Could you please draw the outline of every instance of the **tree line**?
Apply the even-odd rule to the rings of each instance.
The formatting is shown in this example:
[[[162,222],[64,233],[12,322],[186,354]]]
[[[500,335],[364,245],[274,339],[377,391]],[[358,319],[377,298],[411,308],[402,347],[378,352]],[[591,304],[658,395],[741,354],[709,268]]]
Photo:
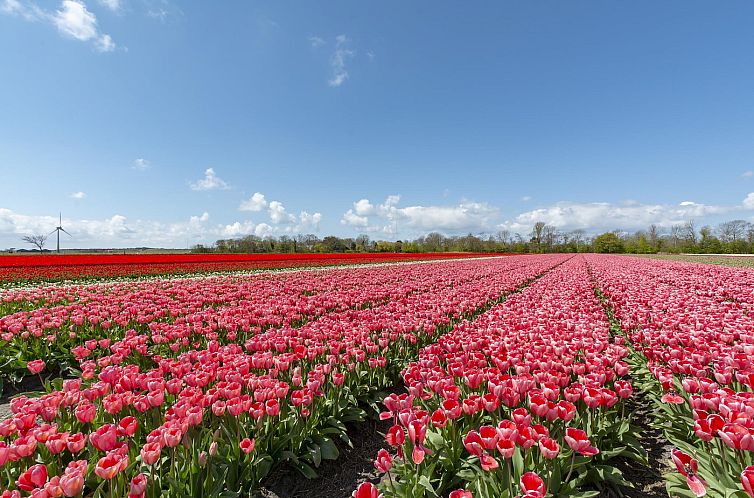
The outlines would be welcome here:
[[[500,229],[495,235],[480,235],[446,236],[436,231],[415,239],[394,241],[374,240],[365,234],[353,238],[330,236],[320,238],[312,234],[274,237],[261,237],[250,235],[244,237],[218,240],[211,246],[197,245],[192,248],[193,253],[329,253],[366,252],[401,252],[405,253],[438,252],[538,253],[562,252],[645,253],[754,253],[754,225],[744,220],[734,220],[722,223],[714,227],[708,226],[697,227],[693,219],[666,229],[653,225],[635,232],[615,231],[589,236],[585,230],[564,231],[543,222],[536,222],[530,233],[522,234]]]

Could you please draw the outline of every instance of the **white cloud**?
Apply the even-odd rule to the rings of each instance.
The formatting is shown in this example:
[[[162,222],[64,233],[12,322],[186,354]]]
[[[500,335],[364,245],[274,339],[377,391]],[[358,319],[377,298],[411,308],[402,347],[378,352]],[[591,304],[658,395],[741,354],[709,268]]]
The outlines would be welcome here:
[[[319,223],[321,222],[322,216],[319,212],[311,214],[306,211],[301,211],[299,218],[299,224],[296,231],[307,231],[313,229],[315,231],[319,231]]]
[[[319,213],[310,214],[303,211],[295,224],[276,225],[267,223],[255,223],[251,220],[235,221],[228,223],[213,223],[208,212],[203,212],[178,221],[164,221],[137,219],[129,219],[122,215],[117,214],[99,219],[79,219],[63,218],[62,225],[73,237],[67,238],[64,246],[69,248],[144,247],[184,247],[198,243],[211,244],[221,238],[238,237],[251,234],[262,237],[271,235],[294,234],[316,230],[321,218]],[[0,248],[15,247],[23,247],[23,242],[19,239],[24,235],[49,233],[58,223],[58,216],[38,216],[21,214],[6,208],[0,208]]]
[[[52,24],[57,28],[60,34],[66,37],[86,42],[91,41],[98,52],[110,52],[116,49],[116,45],[110,35],[98,31],[96,15],[88,10],[85,3],[80,0],[63,0],[58,11],[47,11],[39,7],[35,3],[25,0],[4,0],[0,7],[0,12],[10,15],[17,16],[31,22],[41,21]]]
[[[318,231],[322,216],[320,212],[310,213],[302,210],[298,216],[288,212],[282,202],[274,200],[268,202],[264,194],[256,191],[250,198],[241,202],[238,209],[241,211],[260,212],[266,209],[272,225],[262,224],[266,226],[259,230],[272,233],[274,232],[295,233],[312,230]]]
[[[361,216],[356,213],[351,209],[350,209],[342,216],[341,223],[342,224],[354,227],[361,227],[365,228],[369,226],[369,219],[365,216]]]
[[[133,169],[137,170],[142,171],[149,169],[151,165],[150,161],[146,159],[142,158],[138,158],[133,161],[132,168]]]
[[[750,193],[749,193],[743,201],[743,207],[750,210],[754,209],[754,192]]]
[[[115,50],[116,46],[109,34],[104,34],[97,38],[95,45],[96,50],[103,52],[110,52]]]
[[[121,1],[119,0],[99,0],[99,3],[109,9],[116,12],[120,10],[121,6]]]
[[[85,198],[86,197],[86,193],[82,191],[71,193],[69,197],[76,200],[81,200]]]
[[[348,48],[349,40],[345,35],[340,35],[336,37],[335,50],[331,57],[330,63],[333,74],[331,79],[327,83],[333,87],[338,87],[344,83],[349,76],[346,66],[347,61],[355,56],[355,52]]]
[[[526,195],[528,196],[525,196],[521,197],[521,201],[526,202],[530,201],[532,198],[533,197]]]
[[[223,180],[217,176],[213,168],[207,168],[205,171],[204,178],[190,184],[190,188],[195,191],[224,190],[230,189],[230,186]]]
[[[308,38],[308,40],[313,48],[318,48],[326,44],[325,40],[323,38],[316,36],[312,36]]]
[[[256,191],[248,200],[242,201],[239,207],[239,211],[248,211],[257,212],[261,211],[268,206],[267,202],[264,195]]]
[[[724,214],[745,209],[754,209],[754,192],[739,205],[726,206],[701,204],[693,201],[684,201],[676,205],[662,204],[644,204],[631,201],[620,203],[595,202],[591,203],[559,202],[551,206],[527,211],[504,223],[500,227],[523,232],[530,230],[534,223],[541,221],[561,229],[582,229],[594,231],[619,229],[630,230],[643,229],[652,224],[668,227],[692,219],[702,219],[706,217]]]
[[[288,213],[282,203],[278,201],[271,201],[268,206],[271,221],[275,224],[281,224],[296,223],[296,216]]]
[[[750,170],[748,170],[741,174],[741,177],[745,178],[749,178],[754,177],[754,171]]]
[[[65,35],[83,41],[87,41],[97,37],[97,23],[96,16],[87,9],[84,3],[76,0],[63,0],[61,6],[61,10],[56,11],[54,19],[55,24],[60,32]]]
[[[388,233],[399,232],[405,229],[413,234],[431,231],[439,231],[456,233],[485,231],[491,229],[499,215],[498,208],[482,203],[465,201],[453,206],[423,206],[419,205],[403,207],[398,206],[401,199],[399,195],[389,195],[382,204],[374,205],[367,199],[362,199],[353,203],[353,209],[349,209],[341,218],[341,224],[353,227],[360,231],[380,231]]]
[[[353,203],[354,207],[355,213],[360,216],[367,216],[371,215],[375,213],[375,208],[368,199],[362,199]]]
[[[49,18],[49,14],[33,3],[28,3],[17,0],[3,0],[2,4],[0,4],[0,12],[9,15],[18,16],[30,22],[33,22],[45,20]]]

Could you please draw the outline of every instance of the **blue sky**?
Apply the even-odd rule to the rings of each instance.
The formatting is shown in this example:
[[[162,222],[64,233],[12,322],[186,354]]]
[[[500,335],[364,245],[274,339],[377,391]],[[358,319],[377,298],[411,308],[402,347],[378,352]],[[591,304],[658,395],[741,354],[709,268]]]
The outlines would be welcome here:
[[[652,222],[664,226],[693,218],[698,225],[754,216],[754,85],[754,3],[748,2],[457,2],[178,2],[163,0],[0,1],[0,247],[21,246],[20,235],[52,230],[59,209],[74,238],[68,244],[79,247],[147,245],[173,247],[247,234],[319,233],[397,239],[437,230],[446,233],[494,233],[502,228],[526,234],[538,219],[568,230],[640,229]]]

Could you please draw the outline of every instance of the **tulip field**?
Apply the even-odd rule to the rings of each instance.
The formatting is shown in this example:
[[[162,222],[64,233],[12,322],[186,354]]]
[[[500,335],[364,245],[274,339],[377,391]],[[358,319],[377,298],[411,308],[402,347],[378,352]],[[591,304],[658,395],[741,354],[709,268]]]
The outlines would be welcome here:
[[[353,436],[370,419],[383,420],[382,448],[372,456],[379,478],[354,483],[355,498],[427,498],[643,496],[626,472],[626,463],[664,473],[668,496],[754,497],[754,270],[621,256],[552,254],[470,258],[392,264],[396,260],[331,260],[327,264],[386,263],[286,271],[224,272],[202,266],[167,272],[159,261],[147,270],[118,269],[119,262],[77,273],[71,269],[35,267],[33,280],[17,268],[7,273],[14,282],[0,290],[0,383],[9,400],[10,415],[0,420],[0,497],[256,497],[272,474],[284,468],[314,481],[325,464],[342,460]],[[645,439],[646,423],[637,421],[636,406],[650,407],[651,424],[673,449],[663,456],[672,468],[650,469]],[[29,393],[8,395],[35,378],[40,389]],[[274,267],[311,266],[305,258],[300,262],[275,262]],[[64,284],[45,280],[74,279]]]

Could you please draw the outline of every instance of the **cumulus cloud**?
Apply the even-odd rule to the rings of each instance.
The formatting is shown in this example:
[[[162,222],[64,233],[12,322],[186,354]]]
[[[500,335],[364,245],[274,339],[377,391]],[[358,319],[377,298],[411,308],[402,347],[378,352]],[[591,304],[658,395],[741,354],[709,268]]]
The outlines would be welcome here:
[[[376,205],[367,199],[362,199],[353,203],[353,207],[344,213],[341,219],[341,225],[350,226],[360,231],[393,233],[397,230],[405,229],[412,233],[421,233],[431,231],[440,231],[450,233],[454,233],[483,231],[491,229],[499,216],[499,209],[486,203],[466,201],[450,206],[425,206],[419,205],[400,207],[399,204],[401,199],[399,195],[389,195],[384,202]]]
[[[217,176],[213,168],[207,168],[202,179],[199,180],[190,184],[190,188],[195,191],[225,190],[231,189],[230,188],[229,184]]]
[[[86,42],[92,42],[95,49],[100,52],[110,52],[116,49],[116,45],[110,35],[99,31],[96,15],[88,10],[86,4],[81,0],[63,0],[58,10],[48,11],[41,8],[32,2],[25,0],[2,0],[0,7],[0,12],[10,15],[19,17],[30,22],[44,22],[54,25],[60,34],[68,38]]]
[[[242,201],[239,207],[239,210],[244,211],[248,211],[257,212],[261,211],[267,207],[268,205],[264,195],[256,191],[248,200]]]
[[[143,171],[149,169],[151,165],[150,161],[146,159],[142,158],[138,158],[134,160],[132,164],[132,168],[136,170]]]
[[[346,65],[347,61],[355,56],[355,52],[349,48],[348,48],[350,40],[344,35],[340,35],[336,37],[335,48],[330,60],[330,63],[332,71],[332,76],[328,82],[329,85],[333,87],[338,87],[341,85],[348,79],[349,75]]]
[[[702,219],[712,216],[718,216],[739,211],[754,209],[754,193],[750,193],[739,205],[710,205],[687,200],[674,205],[670,204],[648,204],[629,201],[622,203],[594,202],[593,203],[559,202],[553,205],[524,212],[500,225],[500,227],[519,231],[528,231],[537,222],[543,222],[561,229],[583,229],[593,231],[621,229],[626,230],[643,229],[652,224],[668,227],[692,219]]]
[[[310,213],[302,210],[298,216],[292,213],[288,212],[283,203],[277,200],[267,201],[265,195],[259,192],[255,192],[249,199],[242,201],[238,208],[240,211],[259,212],[266,210],[272,225],[267,225],[264,229],[266,232],[271,230],[271,233],[296,233],[311,230],[318,231],[322,216],[320,212]]]
[[[76,200],[81,200],[85,198],[86,197],[86,193],[82,191],[78,191],[78,192],[71,193],[69,197]]]
[[[295,223],[297,219],[294,215],[287,213],[286,209],[282,203],[278,201],[271,201],[268,207],[271,221],[276,224],[282,224]]]
[[[99,219],[80,219],[62,218],[63,227],[73,236],[66,243],[66,247],[86,248],[121,247],[186,247],[187,243],[192,244],[201,243],[210,244],[219,238],[224,238],[250,234],[271,234],[269,226],[265,224],[255,225],[252,221],[235,222],[228,224],[212,223],[209,212],[204,212],[181,220],[169,222],[138,219],[131,220],[119,214]],[[57,216],[40,216],[21,214],[6,208],[0,208],[0,247],[23,247],[23,242],[19,239],[24,235],[48,233],[59,224]]]

